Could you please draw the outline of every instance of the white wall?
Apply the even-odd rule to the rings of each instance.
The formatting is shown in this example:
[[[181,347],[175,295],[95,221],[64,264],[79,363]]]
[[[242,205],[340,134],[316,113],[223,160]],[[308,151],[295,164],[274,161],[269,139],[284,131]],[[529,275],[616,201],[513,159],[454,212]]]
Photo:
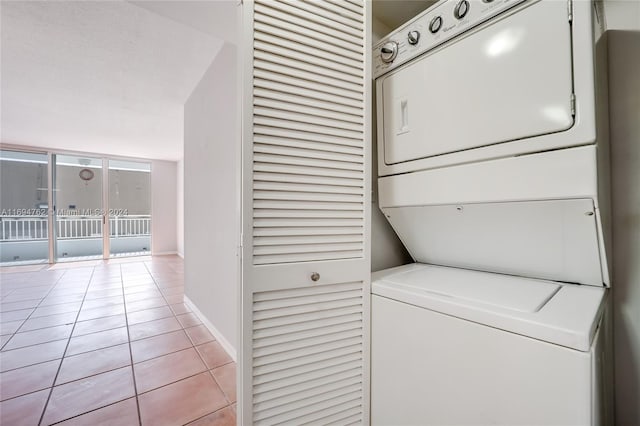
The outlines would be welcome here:
[[[385,24],[379,19],[375,15],[372,18],[372,45],[374,45],[383,37],[393,30]]]
[[[603,4],[604,6],[606,28],[610,30],[640,30],[640,0],[604,0]]]
[[[640,31],[610,31],[609,36],[609,80],[610,128],[612,163],[613,241],[613,259],[614,331],[616,411],[616,425],[640,425],[640,214]]]
[[[152,228],[152,255],[173,254],[177,253],[177,238],[176,234],[177,212],[177,163],[173,161],[169,161],[153,160],[151,166],[151,184]]]
[[[226,43],[184,106],[185,124],[184,149],[184,223],[185,289],[185,294],[215,329],[218,340],[233,356],[237,348],[239,271],[237,253],[240,236],[240,213],[237,206],[240,195],[237,173],[240,163],[238,152],[241,137],[238,110],[239,95],[237,81],[236,47]]]
[[[184,257],[184,157],[177,162],[177,252],[179,256]]]

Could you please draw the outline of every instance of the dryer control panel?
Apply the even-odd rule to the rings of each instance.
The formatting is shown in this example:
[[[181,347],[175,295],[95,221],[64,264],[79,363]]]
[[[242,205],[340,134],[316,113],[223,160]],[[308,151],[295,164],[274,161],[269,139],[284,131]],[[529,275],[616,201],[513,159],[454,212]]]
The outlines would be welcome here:
[[[377,43],[373,50],[373,73],[375,78],[395,68],[453,38],[499,14],[521,3],[533,3],[537,0],[442,0],[390,34]]]

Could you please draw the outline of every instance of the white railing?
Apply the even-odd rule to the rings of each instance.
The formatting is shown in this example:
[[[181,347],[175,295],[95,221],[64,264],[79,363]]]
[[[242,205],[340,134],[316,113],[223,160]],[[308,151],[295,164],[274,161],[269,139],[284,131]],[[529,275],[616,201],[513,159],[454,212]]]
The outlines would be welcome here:
[[[0,216],[0,241],[31,241],[48,239],[48,224],[46,216]],[[77,239],[98,238],[102,237],[103,229],[102,216],[56,216],[56,235],[58,239]],[[151,220],[150,215],[129,215],[125,216],[109,216],[110,238],[142,236],[149,236],[151,229]]]
[[[0,241],[15,241],[38,240],[48,240],[48,224],[46,216],[6,216],[2,215],[0,218]]]
[[[110,237],[114,238],[136,236],[147,236],[151,234],[151,219],[150,215],[128,215],[126,216],[112,216],[109,218],[110,230]]]
[[[56,237],[59,239],[75,239],[98,238],[102,237],[102,216],[56,216]]]

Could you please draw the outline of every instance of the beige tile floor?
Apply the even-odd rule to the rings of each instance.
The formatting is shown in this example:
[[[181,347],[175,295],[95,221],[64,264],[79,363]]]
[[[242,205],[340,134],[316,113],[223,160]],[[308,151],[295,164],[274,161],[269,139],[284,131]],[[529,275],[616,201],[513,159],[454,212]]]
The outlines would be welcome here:
[[[235,425],[235,364],[201,322],[183,302],[183,261],[174,255],[100,261],[67,263],[50,266],[9,267],[0,269],[0,421],[1,425],[91,425],[100,424],[123,425]]]

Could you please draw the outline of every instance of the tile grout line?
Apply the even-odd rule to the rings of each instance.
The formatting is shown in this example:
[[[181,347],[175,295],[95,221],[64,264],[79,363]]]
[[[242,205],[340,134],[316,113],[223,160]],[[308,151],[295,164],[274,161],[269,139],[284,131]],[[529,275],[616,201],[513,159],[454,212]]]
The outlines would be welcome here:
[[[211,373],[212,369],[208,369],[205,363],[206,370],[188,376],[157,387],[141,393],[140,395],[142,395],[171,385],[207,372],[211,374],[215,381],[215,376]],[[66,419],[57,422],[53,425],[61,423],[70,419],[76,418],[81,416],[116,404],[132,398],[127,398],[123,400],[114,402],[113,403],[98,407],[89,411],[76,415]],[[230,408],[235,402],[230,402],[224,390],[220,387],[222,392],[225,397],[225,399],[228,403],[224,406],[191,421],[186,424],[190,424],[200,419],[209,415],[217,412],[226,408]],[[217,368],[233,363],[231,360],[230,362],[219,366],[214,368]],[[108,370],[113,372],[115,370]],[[187,348],[182,350],[188,350]],[[92,377],[91,375],[86,377]]]
[[[30,332],[43,330],[49,328],[57,327],[70,324],[69,322],[64,324],[61,324],[37,328],[20,332],[18,331],[3,336],[9,335],[12,337],[16,334],[26,333]],[[164,317],[141,321],[132,325],[136,325],[172,317],[178,316],[172,311],[171,306],[173,305],[166,305],[171,313],[171,315]],[[122,314],[108,315],[106,316],[93,318],[81,321],[76,321],[76,323],[80,323],[118,316],[119,315],[125,315],[124,313]],[[107,331],[123,327],[122,325],[110,328],[71,337],[80,337],[100,332]],[[74,311],[66,312],[65,313],[53,314],[45,316],[30,318],[28,317],[24,320],[16,320],[19,321],[27,321],[27,319],[44,318],[57,315],[71,314]],[[37,343],[32,345],[28,345],[17,349],[60,340],[65,340],[63,339],[55,339],[50,341]],[[149,308],[130,312],[135,313],[153,309],[159,309],[164,306]],[[188,327],[183,327],[183,329],[194,327],[200,325],[200,324]],[[122,298],[126,301],[126,296]],[[110,305],[105,305],[104,307],[112,306]],[[10,349],[11,351],[16,349]],[[9,342],[8,340],[5,345]],[[98,309],[103,308],[99,307]]]
[[[203,360],[205,366],[205,370],[182,378],[144,392],[141,392],[140,395],[156,390],[185,379],[190,378],[209,371],[213,376],[212,370],[234,363],[234,361],[230,361],[226,363],[217,366],[213,368],[209,368]],[[80,381],[92,377],[124,368],[128,366],[121,366],[97,373],[92,374],[60,384],[60,385],[64,385]],[[175,354],[179,352],[188,350],[192,348],[198,350],[195,347],[182,349],[135,363],[138,364],[159,358],[169,355]],[[5,399],[3,402],[42,391],[52,386],[51,386],[31,391]],[[73,416],[76,417],[101,408],[117,403],[122,401],[118,401],[96,408],[84,413]],[[55,360],[46,361],[42,363],[32,364],[31,366],[53,361],[58,361],[54,359]],[[220,386],[219,384],[216,379],[216,383]],[[61,422],[68,419],[66,419],[59,421]],[[129,399],[134,397],[126,398],[124,399]],[[233,404],[231,401],[229,405]],[[9,371],[14,371],[15,370],[7,370]],[[88,353],[93,351],[85,352]],[[127,343],[123,343],[122,345]]]
[[[227,408],[231,409],[231,405],[233,404],[230,404],[206,414],[191,421],[181,426],[187,426],[212,414],[214,414]],[[237,415],[234,414],[234,418],[235,416],[237,421]]]
[[[211,377],[222,393],[227,404],[219,409],[220,410],[232,406],[226,393],[222,388],[212,372],[212,370],[207,363],[203,356],[198,349],[193,340],[189,334],[185,332],[191,344],[191,346],[196,352],[196,353],[206,368],[206,372],[208,372],[210,377]],[[149,272],[161,293],[163,298],[165,298],[165,302],[167,302],[164,293],[160,289],[156,282],[155,278],[145,263],[145,267]],[[215,410],[206,414],[200,418],[207,416],[219,410]],[[191,423],[199,419],[199,418],[191,421],[186,424]],[[221,365],[214,368],[217,368],[230,363],[228,363]],[[184,302],[184,290],[183,292],[183,304]],[[183,332],[186,328],[183,326],[182,328]],[[193,375],[186,378],[194,377],[196,375]],[[193,315],[197,317],[197,315],[192,312]],[[196,325],[203,325],[202,321],[201,323]],[[213,341],[217,341],[214,337]],[[175,315],[177,321],[177,315],[173,314]],[[184,380],[184,378],[179,380]],[[182,326],[181,322],[180,325]]]
[[[88,306],[88,301],[87,297],[91,292],[92,288],[91,284],[97,273],[101,265],[95,264],[92,268],[89,277],[89,282],[86,286],[80,302],[80,307],[71,331],[71,335],[66,338],[67,342],[55,375],[53,384],[49,388],[49,394],[40,417],[40,424],[44,421],[45,414],[51,399],[53,390],[55,387],[57,379],[61,370],[61,366],[64,359],[74,356],[88,353],[105,348],[101,348],[67,356],[68,350],[70,346],[70,341],[72,338],[85,336],[105,331],[116,329],[121,327],[115,327],[104,330],[95,331],[78,336],[73,336],[81,312],[84,307]],[[195,349],[199,357],[203,362],[205,370],[171,382],[147,391],[145,393],[153,391],[206,372],[210,374],[217,386],[221,389],[220,385],[213,374],[212,369],[210,369],[195,345],[194,341],[186,331],[189,329],[201,326],[203,324],[196,324],[182,325],[179,320],[180,327],[178,330],[168,331],[139,339],[136,341],[141,341],[150,338],[179,331],[183,331],[188,337],[189,347],[180,349],[144,360],[144,362],[171,354],[179,352],[184,350]],[[145,308],[135,312],[150,310],[166,306],[169,314],[163,318],[156,318],[143,321],[136,324],[141,324],[170,318],[178,320],[178,315],[171,306],[177,306],[177,303],[170,304],[166,297],[172,297],[174,294],[165,295],[164,291],[170,288],[184,286],[179,280],[170,279],[167,283],[175,284],[174,283],[182,285],[171,285],[167,287],[161,287],[151,271],[149,269],[150,265],[146,262],[141,262],[146,270],[146,274],[152,278],[149,284],[153,284],[153,288],[158,291],[166,304],[161,307]],[[120,274],[121,287],[123,290],[122,294],[124,307],[125,323],[127,327],[128,339],[126,343],[129,345],[132,374],[134,366],[132,354],[131,337],[128,329],[129,325],[128,318],[128,312],[126,308],[126,301],[124,271],[123,264],[118,265]],[[62,271],[60,277],[55,280],[54,284],[50,285],[49,289],[36,306],[32,308],[26,308],[32,310],[27,318],[23,320],[20,328],[24,326],[24,322],[26,322],[40,306],[44,299],[48,298],[50,293],[56,290],[60,284],[69,273],[70,268]],[[106,405],[95,408],[61,420],[60,422],[92,412],[100,409],[124,401],[120,400]],[[167,270],[159,270],[159,274],[167,273],[182,274],[169,264]],[[139,421],[141,421],[141,415],[139,406],[137,385],[135,382],[135,373],[133,377],[137,402],[138,414]],[[28,395],[36,392],[40,392],[47,389],[47,388],[24,393],[8,399],[9,400],[22,396]],[[232,405],[226,393],[223,392],[227,404],[214,412],[223,409]],[[33,345],[28,345],[18,349],[26,348],[32,346],[47,343],[49,342],[39,342]],[[97,373],[92,375],[67,382],[68,383],[94,376],[101,373]],[[27,331],[34,331],[41,330],[57,326],[53,325],[51,326]],[[38,363],[30,364],[31,366],[58,360],[49,360]],[[118,315],[108,315],[105,317],[92,318],[91,320],[97,320],[101,318],[106,318]],[[79,288],[85,280],[74,282]],[[91,300],[98,300],[110,297],[105,295]],[[234,362],[233,361],[219,365],[215,367],[215,369]],[[72,302],[62,302],[51,306],[59,305],[65,303],[74,303]],[[64,312],[59,314],[44,315],[43,317],[55,315],[64,314]],[[64,324],[58,324],[58,326],[67,325],[72,323],[66,323]],[[125,343],[119,343],[121,344],[108,346],[111,347],[121,345]],[[11,336],[18,334],[16,330]],[[18,368],[29,367],[27,366],[22,366]],[[140,286],[145,285],[140,282]],[[129,293],[136,294],[141,292]],[[60,341],[65,339],[56,339]],[[209,343],[208,341],[201,344]],[[211,341],[215,341],[214,337]],[[116,370],[112,368],[110,371]],[[15,369],[7,371],[14,371]]]
[[[0,351],[12,340],[14,336],[20,332],[20,330],[24,325],[31,317],[36,310],[44,300],[55,288],[65,275],[67,271],[64,271],[59,278],[55,280],[54,284],[51,285],[50,289],[46,292],[45,296],[41,298],[39,303],[35,307],[26,309],[32,309],[32,311],[22,322],[15,332],[11,333],[11,337],[0,347]],[[6,312],[12,312],[11,310]],[[21,308],[17,310],[22,310]]]
[[[204,359],[203,362],[206,368],[205,370],[172,382],[166,384],[150,390],[139,394],[144,394],[150,392],[150,391],[159,389],[166,386],[202,373],[209,372],[213,375],[212,370],[234,363],[233,359],[230,361],[212,368],[209,368]],[[179,352],[184,351],[191,349],[195,349],[201,359],[202,359],[199,352],[195,346],[190,347],[192,348],[187,348],[181,349],[141,361],[132,365],[138,364],[160,358],[169,355],[175,354]],[[98,373],[92,374],[67,382],[59,384],[62,385],[72,383],[92,377],[105,373],[110,372],[127,367],[128,366],[121,366],[123,367],[118,367]],[[28,392],[8,398],[2,402],[7,401],[23,396],[32,394],[47,389],[45,388],[41,389]],[[122,401],[116,401],[114,403],[88,411],[87,413],[114,404]],[[111,348],[122,345],[126,344],[128,343],[122,343],[120,344],[111,346],[104,348],[98,349],[98,350]],[[46,361],[39,363],[28,365],[31,366],[42,364],[53,361],[56,361],[56,359],[52,360]],[[80,355],[89,353],[94,351],[88,351],[77,355]],[[76,417],[86,413],[81,413],[72,417]],[[13,371],[17,369],[7,370],[8,371]],[[229,405],[233,405],[233,402],[230,402]],[[75,355],[69,356],[74,358]],[[207,342],[205,343],[210,343],[214,341]],[[215,381],[215,376],[213,376],[213,377]],[[216,383],[219,384],[216,379]]]
[[[124,293],[125,288],[124,285],[124,280],[122,268],[122,265],[120,265],[120,276],[123,294],[123,304],[124,308],[125,322],[127,333],[127,342],[129,350],[129,354],[131,365],[131,372],[134,386],[134,390],[136,403],[136,407],[138,419],[138,424],[142,425],[140,405],[137,387],[136,377],[132,352],[130,331],[129,330],[129,321],[128,317],[126,297]]]
[[[197,350],[197,346],[217,341],[214,337],[213,340],[202,343],[199,345],[195,345],[189,337],[188,333],[186,333],[186,328],[181,328],[182,329],[165,332],[134,340],[133,342],[137,342],[156,337],[184,330],[191,343],[193,348]],[[106,330],[99,331],[77,336],[73,336],[63,339],[58,339],[53,341],[40,343],[10,350],[3,352],[10,352],[14,350],[27,348],[32,346],[36,346],[40,344],[49,343],[69,339],[73,337],[82,337],[87,336],[105,331],[110,331],[119,328],[123,328],[126,326],[122,326]],[[67,357],[73,357],[86,354],[94,351],[112,348],[116,346],[127,344],[128,343],[118,343],[112,345],[86,351],[71,355]],[[184,350],[189,348],[183,348],[150,358],[134,363],[136,364],[154,359]],[[26,365],[5,371],[5,372],[14,371],[18,369],[46,363],[54,360],[49,360]],[[170,318],[170,316],[158,319],[152,320],[134,324],[133,325],[143,324],[159,320]],[[188,327],[187,328],[193,328],[202,324]]]
[[[22,323],[18,328],[12,335],[12,339],[15,334],[16,334],[20,332],[20,330],[24,325],[31,317],[35,311],[48,296],[60,282],[66,273],[68,271],[64,271],[51,287],[44,297],[41,298],[39,303],[34,307],[32,312],[24,319]],[[13,312],[11,311],[6,311],[9,312]]]
[[[185,332],[188,339],[191,344],[191,348],[193,348],[209,374],[216,384],[220,389],[226,401],[228,402],[227,396],[220,386],[211,372],[207,363],[200,352],[197,348],[189,334]],[[150,270],[146,264],[144,264],[146,269],[148,271],[166,303],[169,306],[168,302],[164,294],[158,285],[155,278]],[[175,314],[171,308],[170,309],[174,314],[174,316],[178,321],[182,327],[183,332],[185,328],[180,322]],[[184,290],[183,292],[183,304],[184,302]],[[199,419],[195,419],[188,423],[190,423]],[[196,375],[193,375],[186,378],[194,377]],[[206,416],[213,413],[212,412],[205,415]],[[184,380],[184,378],[179,380]],[[184,281],[183,286],[184,288]]]
[[[63,353],[51,387],[49,390],[49,394],[46,401],[39,420],[37,425],[41,425],[43,420],[51,398],[55,384],[61,369],[64,359],[72,338],[73,332],[77,323],[77,319],[79,318],[85,298],[97,265],[94,265],[92,268],[91,273],[88,280],[86,289],[83,298],[81,302],[80,308],[73,323],[72,329]],[[64,275],[66,274],[66,270]]]
[[[44,296],[40,298],[40,302],[36,306],[32,308],[25,308],[28,309],[33,309],[29,314],[22,322],[15,332],[11,333],[11,337],[0,347],[0,351],[12,340],[14,336],[20,332],[20,330],[24,325],[31,317],[36,310],[44,300],[54,289],[57,285],[62,279],[66,273],[65,270],[56,281],[51,285],[49,289]],[[18,309],[14,311],[20,310],[24,310],[22,309]],[[6,311],[9,312],[14,312],[12,311]],[[0,312],[0,317],[2,314]]]

